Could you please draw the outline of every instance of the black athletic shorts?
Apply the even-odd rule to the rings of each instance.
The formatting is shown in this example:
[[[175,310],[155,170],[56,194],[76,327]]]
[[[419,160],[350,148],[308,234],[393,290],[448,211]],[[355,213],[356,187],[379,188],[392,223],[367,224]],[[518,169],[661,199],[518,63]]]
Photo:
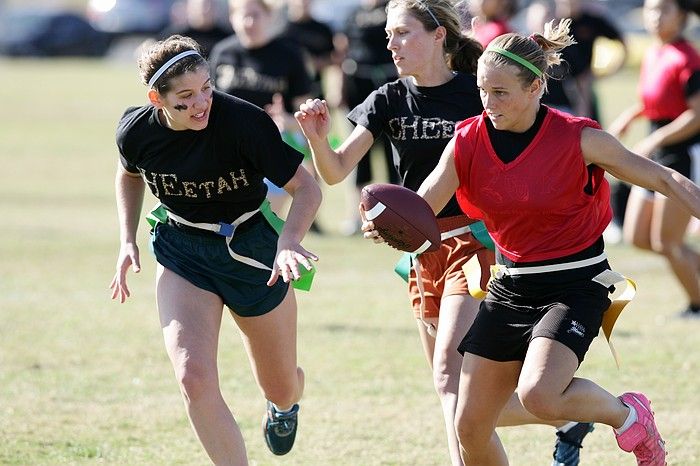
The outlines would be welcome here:
[[[524,361],[530,341],[537,337],[549,338],[562,343],[574,352],[581,364],[592,341],[598,334],[604,312],[610,305],[609,293],[614,290],[592,280],[599,274],[610,268],[606,259],[599,263],[586,267],[562,271],[504,277],[492,280],[486,297],[481,304],[476,319],[458,348],[461,353],[467,352],[497,361]]]
[[[214,233],[170,224],[159,224],[151,234],[151,249],[160,264],[179,275],[198,287],[216,294],[221,297],[224,303],[234,313],[243,317],[249,317],[262,315],[276,308],[282,301],[286,295],[289,285],[279,278],[271,288],[266,283],[270,275],[270,271],[248,265],[233,259],[229,253],[225,237]],[[261,214],[257,215],[237,228],[230,246],[234,252],[272,267],[276,253],[278,235]]]

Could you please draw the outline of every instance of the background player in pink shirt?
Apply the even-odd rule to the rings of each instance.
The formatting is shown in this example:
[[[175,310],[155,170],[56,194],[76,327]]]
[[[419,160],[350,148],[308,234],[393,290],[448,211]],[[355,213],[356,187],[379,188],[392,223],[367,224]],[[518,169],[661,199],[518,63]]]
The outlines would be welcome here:
[[[513,0],[473,0],[469,2],[469,12],[472,18],[471,25],[474,37],[485,47],[495,38],[503,34],[511,32],[512,28],[509,23],[510,18],[517,12],[517,1]]]
[[[690,42],[682,36],[691,11],[687,2],[680,0],[646,0],[644,8],[645,28],[654,36],[654,43],[647,51],[642,64],[639,85],[640,103],[628,109],[618,117],[609,130],[617,136],[624,134],[631,122],[640,117],[648,119],[651,125],[651,133],[635,146],[635,151],[679,172],[697,183],[700,178],[700,57]],[[689,303],[681,316],[700,317],[700,254],[684,240],[691,216],[682,204],[672,198],[640,188],[634,188],[628,200],[623,230],[624,239],[637,247],[662,254],[667,260],[687,296]]]

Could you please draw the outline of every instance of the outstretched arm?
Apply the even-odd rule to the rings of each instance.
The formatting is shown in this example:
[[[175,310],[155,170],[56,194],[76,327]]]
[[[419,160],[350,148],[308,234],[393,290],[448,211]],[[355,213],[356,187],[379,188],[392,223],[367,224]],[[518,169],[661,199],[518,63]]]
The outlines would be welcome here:
[[[649,157],[657,148],[684,141],[699,133],[700,131],[700,93],[696,93],[686,101],[689,108],[668,124],[655,130],[636,145],[634,147],[634,151],[640,155]]]
[[[687,178],[676,171],[627,150],[619,141],[609,134],[603,131],[591,128],[585,128],[582,133],[581,146],[586,163],[597,165],[619,179],[663,194],[677,201],[685,206],[691,214],[700,219],[700,188]]]
[[[642,115],[643,109],[642,104],[635,104],[624,111],[615,119],[608,129],[608,132],[617,138],[623,137],[626,133],[631,123]]]
[[[136,235],[144,197],[145,183],[141,177],[126,171],[119,162],[115,179],[116,200],[120,234],[120,248],[116,266],[116,271],[110,286],[112,290],[112,299],[118,299],[122,303],[131,295],[127,283],[126,274],[130,266],[135,273],[140,272],[140,263],[139,252],[136,240]]]
[[[363,126],[356,126],[350,135],[337,150],[333,150],[330,146],[327,138],[330,130],[331,122],[330,112],[325,100],[315,99],[308,99],[294,115],[309,143],[316,169],[326,183],[333,185],[342,181],[354,168],[371,147],[374,141],[372,133]]]
[[[284,188],[291,196],[292,200],[285,224],[278,240],[277,251],[272,271],[267,284],[270,286],[275,283],[279,275],[286,282],[300,277],[299,263],[307,269],[313,268],[309,260],[319,260],[316,255],[304,249],[300,243],[313,221],[320,205],[322,196],[320,188],[310,173],[300,165],[294,175]]]

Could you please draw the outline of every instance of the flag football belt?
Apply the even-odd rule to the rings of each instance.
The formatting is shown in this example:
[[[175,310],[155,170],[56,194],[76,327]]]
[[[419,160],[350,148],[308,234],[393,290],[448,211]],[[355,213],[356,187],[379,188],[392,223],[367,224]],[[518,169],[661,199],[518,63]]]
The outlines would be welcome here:
[[[471,228],[469,224],[465,226],[460,227],[441,233],[441,242],[451,238],[467,233],[471,232]]]
[[[586,267],[592,265],[597,264],[607,259],[606,253],[603,253],[598,256],[582,260],[541,266],[521,267],[508,267],[501,264],[491,265],[492,276],[496,278],[501,278],[505,276],[512,276],[553,272],[568,270]]]
[[[611,303],[603,315],[601,326],[616,364],[619,369],[619,362],[618,355],[611,341],[612,330],[619,316],[624,308],[635,296],[637,287],[634,281],[617,272],[607,269],[591,279],[609,289],[614,289],[609,295]],[[532,274],[557,272],[590,266],[601,262],[607,259],[607,254],[603,253],[595,257],[582,260],[541,266],[523,267],[509,267],[501,264],[491,265],[491,277],[497,279],[507,276],[514,276]],[[470,294],[477,299],[483,299],[486,295],[486,291],[480,288],[481,268],[476,255],[464,265],[463,269],[467,279]]]
[[[284,225],[283,221],[272,212],[269,200],[266,199],[259,208],[246,212],[230,223],[222,222],[216,223],[192,222],[168,210],[160,203],[148,214],[147,219],[152,228],[158,223],[167,223],[168,219],[185,226],[215,233],[225,238],[229,255],[235,260],[255,268],[272,271],[270,267],[254,259],[235,253],[230,245],[237,227],[247,221],[260,212],[277,233],[279,235]],[[315,273],[315,269],[312,264],[312,269],[308,270],[304,267],[299,267],[300,278],[292,282],[293,288],[309,291]]]
[[[474,223],[441,233],[441,241],[443,241],[467,233],[471,232],[474,237],[488,249],[494,250],[494,244],[483,223],[479,221]],[[412,262],[419,253],[407,253],[403,254],[399,260],[395,265],[394,270],[405,282],[408,282],[408,276],[412,266]],[[426,242],[426,248],[430,245]]]

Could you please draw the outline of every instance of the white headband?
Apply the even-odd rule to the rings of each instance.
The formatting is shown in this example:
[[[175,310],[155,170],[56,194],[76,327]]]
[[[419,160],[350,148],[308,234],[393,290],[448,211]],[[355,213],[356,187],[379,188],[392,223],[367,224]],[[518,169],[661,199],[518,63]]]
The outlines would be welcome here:
[[[157,80],[174,64],[181,59],[191,55],[200,55],[197,51],[193,50],[187,50],[176,55],[163,64],[158,70],[150,79],[148,82],[148,87],[152,88]]]
[[[438,27],[441,26],[441,25],[429,7],[426,3],[420,0],[418,0],[418,3],[422,5],[427,11],[434,21]]]

